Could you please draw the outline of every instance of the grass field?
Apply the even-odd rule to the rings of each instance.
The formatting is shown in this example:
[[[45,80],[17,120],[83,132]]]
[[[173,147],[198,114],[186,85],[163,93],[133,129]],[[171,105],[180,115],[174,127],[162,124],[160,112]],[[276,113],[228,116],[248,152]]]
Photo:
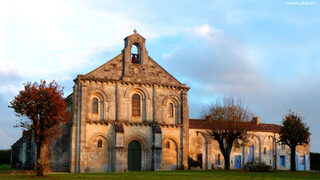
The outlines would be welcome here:
[[[182,171],[160,172],[136,172],[114,173],[94,173],[72,174],[68,173],[50,174],[44,178],[37,178],[34,174],[30,174],[30,172],[19,171],[15,170],[10,170],[10,167],[6,166],[0,166],[0,179],[64,179],[79,179],[77,178],[86,179],[123,179],[127,180],[136,179],[141,179],[145,180],[149,179],[160,180],[171,180],[175,179],[182,180],[210,180],[208,179],[223,180],[248,179],[253,180],[269,180],[292,179],[313,179],[317,180],[320,179],[320,172],[294,172],[282,171],[265,173],[257,172],[250,172],[233,170],[227,171],[212,171],[208,170],[202,171]]]

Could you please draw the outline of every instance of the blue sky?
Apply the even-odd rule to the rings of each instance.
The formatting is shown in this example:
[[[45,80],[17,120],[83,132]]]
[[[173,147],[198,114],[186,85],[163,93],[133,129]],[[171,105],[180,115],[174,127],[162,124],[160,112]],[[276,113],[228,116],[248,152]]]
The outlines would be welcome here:
[[[123,47],[123,39],[135,29],[147,39],[146,45],[150,56],[179,80],[191,87],[189,94],[190,118],[198,118],[203,107],[213,102],[214,98],[221,96],[238,96],[260,117],[260,122],[280,124],[284,114],[291,109],[301,114],[311,131],[311,151],[320,152],[320,128],[319,120],[320,98],[320,1],[316,0],[310,5],[289,5],[287,1],[186,1],[119,1],[115,0],[107,1],[44,1],[13,1],[1,2],[0,7],[0,133],[1,138],[0,149],[7,148],[21,136],[21,130],[13,127],[17,120],[12,110],[7,107],[10,102],[27,81],[54,80],[64,86],[66,95],[72,92],[73,80],[77,74],[85,74],[119,54]]]

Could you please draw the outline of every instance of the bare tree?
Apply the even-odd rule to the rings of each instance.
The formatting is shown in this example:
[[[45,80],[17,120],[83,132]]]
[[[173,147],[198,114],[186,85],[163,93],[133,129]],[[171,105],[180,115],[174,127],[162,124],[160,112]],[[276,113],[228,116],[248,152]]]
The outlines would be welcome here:
[[[252,124],[250,121],[252,117],[252,113],[248,109],[247,105],[243,104],[240,99],[226,97],[222,99],[217,100],[213,105],[209,106],[207,110],[204,111],[204,117],[207,122],[208,120],[208,128],[204,134],[205,135],[210,138],[217,141],[221,152],[224,157],[225,166],[225,170],[230,169],[230,154],[233,147],[238,145],[242,142],[246,142],[248,134],[247,132],[251,130]]]

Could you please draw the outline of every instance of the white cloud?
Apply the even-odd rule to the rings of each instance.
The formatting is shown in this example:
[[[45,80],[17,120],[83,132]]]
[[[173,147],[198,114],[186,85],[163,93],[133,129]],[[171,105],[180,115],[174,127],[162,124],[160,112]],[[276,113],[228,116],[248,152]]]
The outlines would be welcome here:
[[[221,36],[221,33],[223,33],[223,30],[222,29],[218,29],[211,26],[207,24],[204,25],[198,26],[197,26],[193,28],[193,32],[194,31],[196,35],[201,36],[207,38],[213,39],[217,37],[215,36]]]

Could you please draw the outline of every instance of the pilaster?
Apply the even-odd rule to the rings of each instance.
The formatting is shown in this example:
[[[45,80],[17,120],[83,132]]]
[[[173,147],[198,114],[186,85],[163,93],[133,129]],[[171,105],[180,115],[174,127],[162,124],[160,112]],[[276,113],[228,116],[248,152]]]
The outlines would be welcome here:
[[[162,170],[161,169],[162,153],[162,134],[160,126],[156,125],[155,125],[151,128],[153,128],[153,135],[152,152],[152,161],[151,170],[158,171]]]
[[[182,110],[182,114],[181,114],[183,126],[182,131],[182,164],[184,169],[188,169],[188,165],[189,147],[189,110],[188,103],[187,98],[188,100],[187,94],[187,90],[183,90],[185,91],[181,91],[181,96],[182,104],[181,102]]]
[[[125,165],[126,160],[124,144],[124,130],[123,125],[114,124],[115,132],[115,141],[114,158],[114,171],[118,172],[122,172],[125,171],[126,163]]]

